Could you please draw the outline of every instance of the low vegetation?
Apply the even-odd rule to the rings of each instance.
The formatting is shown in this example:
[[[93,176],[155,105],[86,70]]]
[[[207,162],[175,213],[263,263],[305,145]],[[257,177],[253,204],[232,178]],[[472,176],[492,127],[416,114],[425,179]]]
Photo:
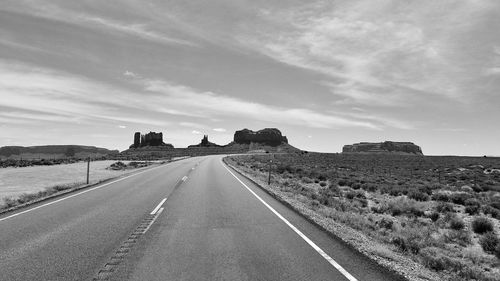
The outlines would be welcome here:
[[[17,168],[0,169],[0,209],[6,209],[58,193],[64,191],[86,185],[87,163],[83,162],[76,163],[57,165],[48,165]],[[161,164],[165,161],[146,162],[142,161],[128,161],[118,162],[106,160],[108,161],[93,161],[90,163],[89,184],[95,184],[105,180],[129,173],[134,169],[148,166],[152,164]]]
[[[266,179],[271,160],[273,188],[306,204],[308,208],[324,218],[350,227],[386,247],[380,256],[388,256],[390,252],[404,255],[442,276],[441,280],[500,280],[500,245],[499,241],[500,211],[500,158],[434,157],[395,155],[374,155],[295,153],[296,154],[234,156],[227,159],[234,166],[255,178]]]
[[[157,164],[159,162],[143,161],[131,161],[128,163],[126,163],[119,161],[110,165],[107,169],[112,170],[123,170],[140,168],[149,166],[153,164]],[[162,164],[166,162],[164,161],[162,162],[159,163]]]
[[[81,183],[73,183],[71,184],[59,185],[52,187],[44,189],[44,190],[33,193],[24,193],[19,196],[13,197],[7,197],[3,198],[3,202],[0,205],[0,212],[4,210],[10,209],[27,203],[35,201],[39,199],[48,197],[52,195],[76,188],[82,185]]]

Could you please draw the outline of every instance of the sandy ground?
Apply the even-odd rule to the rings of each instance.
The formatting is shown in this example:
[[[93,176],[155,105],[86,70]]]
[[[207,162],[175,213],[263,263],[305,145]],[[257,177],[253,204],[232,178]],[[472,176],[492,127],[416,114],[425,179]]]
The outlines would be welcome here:
[[[0,169],[0,200],[6,197],[15,197],[23,193],[33,193],[52,186],[80,183],[86,183],[87,162],[79,162],[79,163],[48,166],[37,166],[17,168],[4,168]],[[95,183],[101,180],[112,178],[130,172],[130,170],[123,170],[119,171],[107,170],[106,168],[116,161],[108,160],[103,161],[90,162],[90,183]],[[128,164],[128,161],[123,162]]]

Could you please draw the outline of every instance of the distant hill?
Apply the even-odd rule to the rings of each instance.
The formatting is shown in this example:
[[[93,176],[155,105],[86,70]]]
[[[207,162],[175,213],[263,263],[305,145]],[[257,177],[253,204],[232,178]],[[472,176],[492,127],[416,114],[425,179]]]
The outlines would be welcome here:
[[[384,141],[386,142],[377,143],[363,142],[350,145],[345,145],[343,148],[343,153],[404,153],[410,154],[423,155],[421,148],[417,145],[411,142],[400,142]]]
[[[119,150],[110,150],[93,146],[71,145],[48,145],[44,146],[32,146],[28,147],[18,146],[8,146],[0,147],[0,158],[13,158],[17,159],[21,158],[26,159],[53,158],[66,158],[70,157],[83,158],[91,156],[92,157],[99,157],[111,154],[117,154]]]

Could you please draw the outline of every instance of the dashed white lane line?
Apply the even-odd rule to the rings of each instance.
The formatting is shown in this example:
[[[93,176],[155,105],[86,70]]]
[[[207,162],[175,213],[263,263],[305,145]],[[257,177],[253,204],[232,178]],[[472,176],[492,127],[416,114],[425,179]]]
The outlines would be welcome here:
[[[69,196],[64,197],[60,199],[47,203],[28,209],[3,218],[0,218],[0,222],[9,219],[38,209],[44,207],[63,201],[80,195],[91,191],[96,190],[101,188],[124,180],[138,175],[147,172],[160,168],[165,166],[159,166],[154,168],[153,168],[136,173],[104,184],[88,189],[85,190]]]
[[[144,228],[143,234],[147,232],[156,220],[160,215],[163,211],[164,209],[163,207],[161,208],[155,213],[155,217],[153,219],[145,229]]]
[[[183,182],[187,180],[188,178],[189,177],[185,176],[181,179]]]
[[[153,210],[150,214],[151,215],[155,215],[165,202],[167,199],[168,198],[164,198]]]
[[[267,203],[252,190],[235,175],[225,164],[221,162],[221,163],[231,175],[235,178],[252,194],[272,212],[286,224],[295,232],[316,251],[350,281],[356,281],[358,280],[354,277],[332,258],[304,234]]]

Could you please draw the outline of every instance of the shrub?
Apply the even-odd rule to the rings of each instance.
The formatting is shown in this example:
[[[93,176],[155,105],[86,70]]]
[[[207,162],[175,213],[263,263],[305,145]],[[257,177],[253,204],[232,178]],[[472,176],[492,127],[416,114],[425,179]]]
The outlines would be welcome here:
[[[321,198],[320,196],[319,203],[326,206],[330,206],[332,205],[330,199],[326,196],[322,196]]]
[[[465,247],[466,246],[470,244],[471,244],[471,236],[469,231],[463,230],[452,230],[445,234],[445,240],[449,242],[453,242]]]
[[[434,222],[435,222],[439,219],[440,215],[438,212],[432,212],[429,216],[430,219]]]
[[[321,174],[318,176],[318,180],[322,181],[326,181],[327,179],[327,175],[323,174]]]
[[[491,205],[487,205],[482,207],[482,210],[484,214],[490,214],[493,218],[500,219],[500,210],[497,209],[490,206]]]
[[[462,219],[455,217],[449,223],[449,227],[452,229],[456,230],[460,230],[464,229],[465,225]]]
[[[341,186],[346,186],[347,185],[347,181],[342,179],[338,181],[338,185]]]
[[[499,210],[500,210],[500,201],[493,201],[495,202],[491,202],[490,205],[490,206]]]
[[[322,181],[321,180],[320,185],[322,187],[324,187],[328,184],[326,182]]]
[[[429,200],[429,196],[425,193],[418,191],[411,191],[408,195],[408,197],[417,201],[427,201]]]
[[[493,231],[493,226],[492,222],[488,219],[484,217],[478,217],[472,221],[472,229],[475,233],[480,234]]]
[[[465,206],[480,206],[481,204],[477,199],[473,198],[470,198],[465,200]]]
[[[440,192],[436,193],[435,193],[431,196],[432,200],[437,201],[445,202],[449,202],[450,200],[448,194]]]
[[[500,243],[498,243],[497,247],[495,249],[494,253],[497,258],[500,259]]]
[[[421,245],[415,240],[417,239],[411,239],[400,236],[397,236],[393,238],[391,242],[400,250],[403,252],[409,252],[415,254],[416,254],[420,251]]]
[[[361,188],[367,191],[371,192],[375,192],[378,188],[379,187],[375,184],[365,183],[366,184],[362,184]]]
[[[354,189],[357,190],[361,188],[361,183],[357,182],[355,183],[354,183],[350,186]]]
[[[488,232],[479,239],[479,243],[485,252],[493,254],[500,243],[500,240],[495,233],[491,232]]]
[[[465,205],[465,201],[471,197],[469,194],[462,192],[458,193],[453,193],[450,198],[453,203],[461,205]]]
[[[348,199],[352,200],[356,195],[356,192],[354,191],[347,191],[349,192],[345,193],[345,197]]]
[[[403,252],[407,250],[406,242],[405,238],[400,236],[397,236],[391,239],[393,240],[391,241],[399,250],[403,251]]]
[[[406,195],[408,192],[407,188],[399,187],[399,186],[397,187],[392,187],[388,192],[389,195],[394,196]]]
[[[454,209],[452,205],[448,203],[444,202],[440,202],[436,207],[436,211],[440,213],[454,212]]]
[[[328,188],[330,192],[329,193],[333,196],[339,196],[340,194],[340,188],[335,184],[331,183]]]
[[[469,205],[467,206],[466,206],[464,211],[468,214],[471,215],[475,215],[479,213],[480,207],[477,205]]]
[[[392,229],[393,224],[393,220],[386,218],[382,218],[381,220],[376,223],[378,224],[380,228],[384,228],[389,230]]]
[[[425,248],[424,250],[423,248],[421,255],[422,259],[422,263],[427,267],[436,271],[441,271],[449,267],[450,263],[449,259],[445,256],[441,254],[439,249],[435,248]]]
[[[357,200],[361,205],[361,207],[366,208],[368,205],[368,200],[364,198],[357,198]]]

